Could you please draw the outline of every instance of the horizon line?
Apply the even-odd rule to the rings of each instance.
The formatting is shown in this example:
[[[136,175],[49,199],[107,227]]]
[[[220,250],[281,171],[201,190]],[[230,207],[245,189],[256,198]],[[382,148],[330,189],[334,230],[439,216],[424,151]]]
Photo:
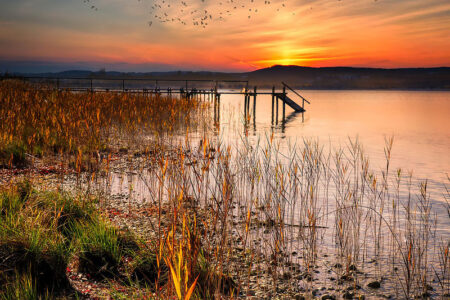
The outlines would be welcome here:
[[[336,68],[359,69],[386,70],[397,70],[420,69],[441,69],[450,68],[450,66],[443,65],[441,66],[402,67],[392,68],[381,67],[341,65],[331,66],[318,66],[320,67],[313,66],[291,65],[284,65],[276,64],[269,67],[257,68],[253,70],[249,71],[214,70],[190,69],[157,70],[141,71],[121,71],[113,69],[109,70],[102,68],[95,70],[87,68],[69,68],[59,71],[9,71],[7,70],[0,73],[4,75],[9,74],[13,75],[16,74],[54,74],[70,72],[110,73],[114,73],[129,74],[134,73],[138,74],[161,73],[175,73],[179,72],[184,73],[214,73],[237,74],[241,74],[250,73],[261,70],[265,70],[277,67],[282,67],[287,68],[291,67],[310,69],[331,69]]]

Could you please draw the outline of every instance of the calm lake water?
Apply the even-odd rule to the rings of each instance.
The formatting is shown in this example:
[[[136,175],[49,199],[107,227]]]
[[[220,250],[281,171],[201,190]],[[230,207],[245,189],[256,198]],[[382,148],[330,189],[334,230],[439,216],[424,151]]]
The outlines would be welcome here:
[[[306,105],[306,113],[296,113],[286,105],[286,122],[282,123],[282,106],[280,101],[278,124],[272,124],[272,104],[271,95],[257,96],[255,118],[253,118],[253,97],[250,103],[250,121],[246,124],[244,116],[244,95],[223,95],[221,99],[220,124],[219,137],[227,143],[234,144],[246,133],[251,141],[264,140],[273,134],[274,139],[280,141],[282,151],[296,144],[302,144],[304,139],[317,141],[328,151],[348,147],[350,139],[359,139],[374,171],[380,171],[385,168],[385,138],[394,137],[391,164],[391,170],[401,169],[405,175],[411,171],[413,175],[413,183],[417,188],[421,181],[427,180],[429,193],[438,221],[438,231],[450,239],[450,221],[446,210],[445,193],[450,184],[448,177],[450,170],[450,91],[325,91],[307,90],[300,93],[312,103]],[[292,98],[301,102],[291,94]]]
[[[257,97],[255,124],[251,115],[248,133],[251,138],[255,139],[274,134],[274,138],[286,140],[285,145],[301,142],[304,138],[316,140],[325,147],[338,148],[347,146],[349,138],[353,139],[358,138],[370,159],[373,167],[378,168],[384,167],[385,159],[384,154],[385,138],[394,136],[392,167],[414,172],[415,178],[428,179],[430,183],[443,186],[447,179],[450,169],[450,92],[394,91],[315,91],[310,90],[301,92],[303,96],[311,101],[311,105],[306,104],[306,113],[296,113],[286,105],[286,124],[281,123],[282,107],[280,101],[278,125],[272,125],[271,95],[262,95]],[[221,112],[220,116],[221,136],[228,141],[236,140],[236,135],[245,134],[244,117],[244,97],[240,95],[223,95],[221,99]],[[253,113],[253,98],[249,112]]]
[[[448,197],[450,166],[450,91],[357,91],[305,90],[300,93],[312,103],[306,105],[306,113],[296,113],[286,105],[286,122],[282,122],[282,106],[280,101],[278,124],[272,123],[272,104],[271,95],[257,95],[255,112],[253,116],[253,97],[250,102],[250,117],[244,118],[244,96],[222,94],[220,105],[220,113],[219,130],[214,130],[217,138],[227,145],[239,147],[245,135],[252,144],[264,144],[272,135],[274,142],[279,143],[280,151],[287,153],[291,147],[301,147],[305,139],[317,142],[324,148],[324,152],[345,149],[349,146],[349,139],[353,140],[357,139],[363,147],[365,154],[369,158],[371,169],[379,175],[386,165],[385,152],[385,139],[393,136],[394,140],[390,165],[391,173],[401,168],[406,182],[409,172],[412,172],[413,180],[412,192],[417,196],[421,182],[427,181],[427,189],[437,221],[437,231],[450,240],[450,219],[447,213],[446,197]],[[291,98],[301,104],[299,99],[291,93]],[[408,192],[404,187],[401,191],[405,197]],[[197,138],[202,138],[203,133],[199,132]],[[146,186],[142,183],[143,191]]]

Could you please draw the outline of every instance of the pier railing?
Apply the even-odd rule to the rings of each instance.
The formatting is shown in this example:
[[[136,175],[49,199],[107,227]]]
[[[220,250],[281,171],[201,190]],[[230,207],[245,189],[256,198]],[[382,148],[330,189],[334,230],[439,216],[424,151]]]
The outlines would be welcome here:
[[[144,78],[103,77],[54,77],[32,76],[1,76],[0,80],[5,79],[17,79],[35,83],[45,84],[58,89],[64,89],[76,91],[91,91],[95,92],[110,91],[135,92],[141,91],[149,92],[153,91],[163,93],[170,91],[170,93],[176,93],[180,90],[187,91],[190,89],[204,90],[208,90],[212,89],[216,90],[223,86],[230,88],[240,87],[244,86],[248,89],[248,80],[223,80],[201,79]]]
[[[305,102],[309,104],[311,104],[311,103],[296,91],[285,83],[283,81],[282,83],[283,87],[288,89],[294,93],[295,94],[302,99],[302,106],[301,106],[303,110],[304,112],[305,110]]]

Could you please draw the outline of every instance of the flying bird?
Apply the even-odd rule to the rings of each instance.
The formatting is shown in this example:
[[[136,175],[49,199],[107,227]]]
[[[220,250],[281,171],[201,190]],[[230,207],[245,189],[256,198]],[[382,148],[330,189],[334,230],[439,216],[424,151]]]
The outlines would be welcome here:
[[[217,22],[222,22],[226,21],[228,17],[234,16],[238,17],[247,15],[247,20],[251,20],[252,16],[265,9],[269,9],[273,12],[287,11],[286,0],[274,2],[267,0],[229,0],[217,2],[201,0],[136,0],[142,4],[148,1],[150,20],[146,23],[150,28],[155,22],[166,23],[176,23],[185,26],[189,23],[191,26],[204,28]],[[96,0],[83,0],[84,3],[89,5],[92,10],[99,10],[94,1]],[[291,13],[295,16],[295,11]]]

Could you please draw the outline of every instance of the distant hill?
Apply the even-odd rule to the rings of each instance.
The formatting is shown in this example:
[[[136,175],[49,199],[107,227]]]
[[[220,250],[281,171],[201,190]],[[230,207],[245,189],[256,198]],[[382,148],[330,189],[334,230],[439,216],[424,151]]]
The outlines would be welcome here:
[[[95,72],[84,70],[75,70],[56,73],[20,74],[14,75],[62,78],[127,78],[172,79],[182,80],[191,79],[218,80],[248,80],[250,86],[267,87],[280,86],[282,81],[295,88],[308,89],[403,89],[426,90],[450,90],[450,67],[430,68],[413,68],[391,69],[340,67],[330,67],[316,68],[296,66],[277,66],[257,70],[252,72],[236,73],[176,71],[167,72],[129,73],[103,71]]]
[[[273,67],[262,69],[247,73],[249,81],[255,84],[267,86],[272,85],[271,81],[275,78],[279,81],[283,81],[290,85],[300,88],[317,89],[450,89],[450,68],[446,67],[436,68],[415,68],[393,69],[363,68],[341,67],[334,67],[316,68],[293,66],[273,66]]]

